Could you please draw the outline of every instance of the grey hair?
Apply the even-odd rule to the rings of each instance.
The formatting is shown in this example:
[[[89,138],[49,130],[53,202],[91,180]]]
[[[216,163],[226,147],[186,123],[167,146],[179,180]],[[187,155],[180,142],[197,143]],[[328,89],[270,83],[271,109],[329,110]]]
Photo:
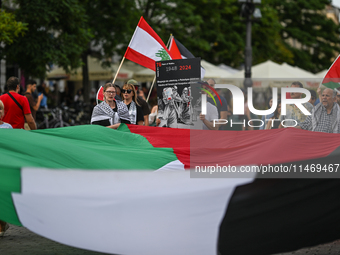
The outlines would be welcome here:
[[[337,92],[335,88],[333,91],[332,89],[333,93],[333,98],[336,98],[337,94]]]
[[[332,98],[336,98],[337,93],[336,89],[327,88],[322,91],[328,90],[331,90],[332,92]]]

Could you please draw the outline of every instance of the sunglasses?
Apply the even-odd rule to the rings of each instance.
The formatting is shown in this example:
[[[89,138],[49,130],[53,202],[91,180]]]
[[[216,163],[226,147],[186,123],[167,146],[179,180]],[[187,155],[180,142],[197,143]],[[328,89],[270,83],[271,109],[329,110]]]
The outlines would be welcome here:
[[[126,89],[128,90],[122,89],[122,92],[123,94],[126,93],[130,94],[132,91],[131,89]]]

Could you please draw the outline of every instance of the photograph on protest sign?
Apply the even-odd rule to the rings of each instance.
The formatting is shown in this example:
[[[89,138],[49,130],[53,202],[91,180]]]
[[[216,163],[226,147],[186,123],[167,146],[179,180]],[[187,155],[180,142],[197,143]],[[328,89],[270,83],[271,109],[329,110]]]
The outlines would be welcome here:
[[[194,129],[199,129],[199,123],[197,120],[197,110],[194,109],[194,105],[198,98],[198,91],[193,91],[191,84],[199,82],[201,69],[200,62],[200,58],[195,58],[193,59],[184,59],[156,62],[156,73],[157,95],[160,124],[161,127],[181,128]]]

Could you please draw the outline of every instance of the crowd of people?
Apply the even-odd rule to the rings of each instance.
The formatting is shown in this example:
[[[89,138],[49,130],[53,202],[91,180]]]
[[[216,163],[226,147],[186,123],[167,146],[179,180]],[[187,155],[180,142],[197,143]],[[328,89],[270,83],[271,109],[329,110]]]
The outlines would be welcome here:
[[[262,121],[267,124],[261,129],[270,129],[283,128],[293,126],[295,126],[295,128],[318,132],[335,133],[340,133],[340,91],[340,87],[336,89],[326,88],[322,91],[319,87],[316,93],[314,90],[309,90],[311,95],[310,100],[307,102],[302,104],[308,111],[310,115],[304,113],[295,105],[290,104],[286,106],[286,115],[281,115],[281,104],[280,100],[274,113],[266,116],[262,116]],[[289,94],[291,99],[302,99],[302,93],[298,92],[293,92]],[[303,84],[297,81],[291,84],[291,88],[303,88]],[[270,99],[269,108],[272,106],[272,99]]]
[[[219,91],[219,96],[213,93],[216,82],[212,79],[199,82],[202,94],[207,94],[207,112],[204,116],[200,111],[201,108],[192,103],[192,97],[188,88],[184,88],[180,96],[175,87],[166,89],[171,91],[172,101],[158,98],[158,102],[151,107],[146,100],[144,92],[136,80],[130,79],[121,87],[108,81],[105,85],[103,92],[104,101],[94,107],[92,113],[91,124],[97,124],[115,129],[119,127],[120,123],[124,123],[148,126],[171,127],[171,119],[176,119],[176,123],[192,124],[193,118],[198,117],[202,123],[201,128],[207,130],[235,130],[229,126],[213,121],[218,119],[236,123],[245,123],[249,125],[238,125],[236,130],[254,130],[253,120],[259,118],[249,111],[246,94],[243,90],[245,98],[244,115],[234,115],[232,98],[225,98]],[[302,105],[312,114],[307,116],[294,104],[286,104],[286,114],[281,116],[281,102],[278,101],[274,112],[268,115],[262,115],[262,124],[255,129],[274,129],[294,126],[298,128],[313,131],[336,133],[340,133],[340,87],[336,89],[325,88],[322,92],[320,88],[316,91],[310,90],[311,96],[310,100]],[[26,91],[20,95],[21,86],[18,78],[10,77],[6,84],[7,92],[0,96],[0,128],[17,128],[29,130],[37,129],[36,120],[36,114],[39,109],[48,107],[46,93],[40,89],[38,97],[32,97],[37,89],[37,83],[33,80],[29,80],[26,85]],[[74,98],[75,102],[84,101],[82,90],[80,88]],[[293,92],[288,96],[292,99],[301,99],[303,93]],[[297,81],[291,84],[291,88],[303,88],[302,83]],[[271,109],[273,99],[269,97],[267,108]],[[176,98],[180,101],[176,105]],[[194,116],[196,111],[198,116]],[[164,114],[169,112],[173,114]]]

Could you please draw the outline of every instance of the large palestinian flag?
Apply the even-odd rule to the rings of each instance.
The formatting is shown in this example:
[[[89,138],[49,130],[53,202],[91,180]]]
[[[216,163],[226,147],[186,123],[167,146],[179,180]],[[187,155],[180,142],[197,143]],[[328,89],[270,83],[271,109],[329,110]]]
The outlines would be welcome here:
[[[340,183],[334,169],[331,173],[328,167],[338,165],[340,138],[337,134],[329,134],[293,129],[265,130],[241,132],[235,131],[204,131],[121,125],[120,130],[112,130],[104,127],[87,125],[83,126],[31,131],[17,130],[0,130],[0,219],[18,225],[22,225],[43,236],[68,245],[101,252],[120,254],[217,254],[217,249],[223,254],[268,254],[287,251],[334,240],[340,237],[339,207]],[[295,165],[304,167],[319,164],[328,169],[327,179],[277,179],[275,175],[256,173],[240,178],[199,178],[207,176],[194,175],[195,169],[207,166],[237,166],[237,172],[243,167],[252,165],[263,166],[269,164],[274,167]],[[314,171],[301,177],[311,178],[318,171]]]

